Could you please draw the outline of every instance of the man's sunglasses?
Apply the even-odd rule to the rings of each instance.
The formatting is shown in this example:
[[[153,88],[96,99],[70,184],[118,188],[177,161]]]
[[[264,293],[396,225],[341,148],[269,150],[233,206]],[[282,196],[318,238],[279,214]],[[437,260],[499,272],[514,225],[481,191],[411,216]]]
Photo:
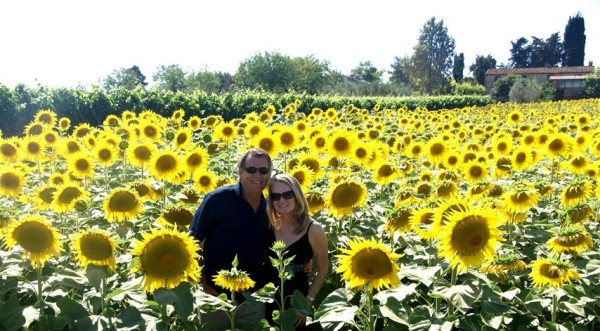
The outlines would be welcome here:
[[[291,191],[287,191],[280,193],[271,193],[270,196],[273,201],[275,201],[279,200],[283,197],[286,201],[287,200],[294,198],[294,192],[290,190]]]
[[[252,174],[256,173],[256,171],[263,175],[268,174],[270,171],[270,169],[266,167],[256,168],[258,167],[245,167],[244,169],[247,173]]]

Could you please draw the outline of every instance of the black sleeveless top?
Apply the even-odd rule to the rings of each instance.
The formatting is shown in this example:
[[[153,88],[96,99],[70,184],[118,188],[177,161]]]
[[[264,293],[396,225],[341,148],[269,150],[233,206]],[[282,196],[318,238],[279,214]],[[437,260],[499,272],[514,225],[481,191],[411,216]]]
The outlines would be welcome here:
[[[305,267],[313,257],[313,252],[309,240],[308,232],[314,221],[311,221],[308,226],[306,232],[297,240],[285,248],[284,253],[284,258],[295,256],[290,265],[293,272],[293,275],[291,279],[284,282],[284,290],[285,296],[291,295],[296,290],[298,290],[306,296],[308,292],[308,276],[304,271]],[[280,282],[276,269],[271,264],[268,281],[273,282],[274,286],[279,286]],[[267,237],[268,247],[272,247],[273,243],[276,241],[274,229],[270,228]],[[276,254],[271,250],[269,250],[269,256],[276,258]]]

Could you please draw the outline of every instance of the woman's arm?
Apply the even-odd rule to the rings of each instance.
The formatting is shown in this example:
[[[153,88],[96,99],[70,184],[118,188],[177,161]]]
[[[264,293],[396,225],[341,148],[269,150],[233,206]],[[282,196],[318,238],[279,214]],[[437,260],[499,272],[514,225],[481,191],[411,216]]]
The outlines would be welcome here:
[[[324,230],[321,224],[315,221],[309,229],[309,241],[311,245],[318,270],[316,275],[308,291],[307,297],[312,305],[312,300],[309,298],[314,298],[320,290],[328,274],[329,263],[328,256],[328,240]]]

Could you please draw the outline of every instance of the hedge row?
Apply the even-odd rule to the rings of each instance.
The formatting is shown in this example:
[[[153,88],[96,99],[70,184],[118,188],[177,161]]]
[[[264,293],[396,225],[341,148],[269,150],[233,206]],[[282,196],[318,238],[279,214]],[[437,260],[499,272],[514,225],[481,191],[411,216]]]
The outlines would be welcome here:
[[[49,88],[45,87],[31,88],[24,85],[17,85],[13,90],[0,84],[0,128],[4,137],[21,135],[25,126],[30,123],[39,109],[50,109],[56,112],[59,117],[70,117],[72,125],[87,123],[93,126],[99,125],[110,114],[118,115],[126,109],[137,113],[146,110],[151,110],[163,116],[168,116],[177,109],[185,110],[186,117],[197,115],[201,117],[212,115],[220,115],[227,120],[242,116],[246,113],[254,111],[259,112],[272,105],[279,109],[297,100],[302,101],[298,110],[308,114],[314,107],[323,109],[334,108],[338,110],[350,104],[359,108],[372,109],[378,104],[383,108],[391,108],[396,109],[404,107],[408,109],[424,108],[431,110],[460,108],[471,106],[483,106],[492,102],[489,96],[448,96],[426,97],[367,97],[319,96],[296,93],[291,93],[280,95],[262,92],[250,92],[216,95],[200,91],[189,94],[177,92],[138,89],[134,90],[118,89],[106,91],[96,86],[89,91],[82,88]]]

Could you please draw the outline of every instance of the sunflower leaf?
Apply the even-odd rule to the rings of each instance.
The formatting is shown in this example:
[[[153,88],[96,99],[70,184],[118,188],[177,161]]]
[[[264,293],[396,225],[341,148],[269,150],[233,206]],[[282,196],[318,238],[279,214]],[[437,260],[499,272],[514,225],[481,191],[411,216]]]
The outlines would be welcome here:
[[[23,315],[24,309],[20,304],[17,296],[10,296],[10,298],[3,303],[0,307],[0,328],[6,328],[6,330],[20,330],[25,326],[26,319]]]
[[[100,291],[102,280],[110,276],[107,266],[97,266],[93,264],[88,264],[86,271],[86,276],[91,285],[97,290]]]
[[[358,307],[350,304],[349,303],[353,296],[352,292],[351,292],[345,288],[340,288],[329,294],[323,301],[315,313],[315,320],[324,323],[333,323],[340,322],[356,326],[354,319],[355,315],[358,310]]]
[[[80,303],[73,300],[67,297],[62,297],[57,301],[57,305],[60,309],[60,313],[58,316],[66,317],[74,321],[80,320],[90,316],[90,314]]]
[[[186,320],[188,316],[192,313],[193,307],[193,297],[191,292],[191,288],[189,283],[183,282],[174,289],[166,289],[162,288],[158,289],[154,292],[154,297],[155,301],[162,305],[172,304],[174,307],[176,312],[182,319]]]
[[[600,274],[600,260],[594,260],[596,259],[592,260],[591,260],[587,263],[586,267],[587,277],[595,275]]]

